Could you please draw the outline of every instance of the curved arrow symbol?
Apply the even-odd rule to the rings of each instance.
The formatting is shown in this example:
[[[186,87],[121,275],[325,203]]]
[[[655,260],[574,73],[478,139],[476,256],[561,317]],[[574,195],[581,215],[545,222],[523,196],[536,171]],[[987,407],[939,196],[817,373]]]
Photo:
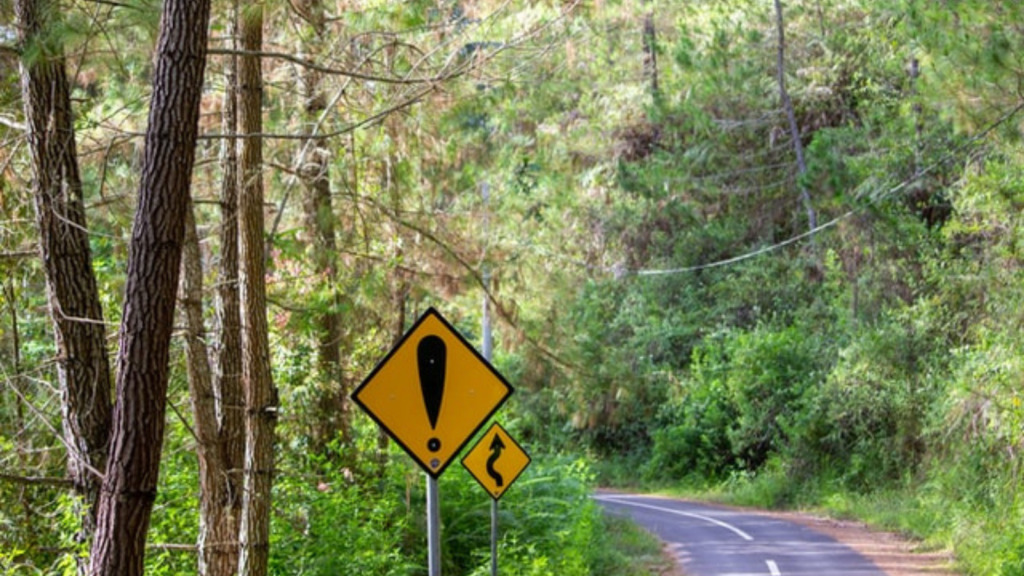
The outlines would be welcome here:
[[[494,469],[494,465],[500,456],[502,451],[506,447],[498,433],[495,434],[490,446],[491,455],[487,458],[486,467],[487,473],[494,479],[498,487],[503,487],[503,476]]]

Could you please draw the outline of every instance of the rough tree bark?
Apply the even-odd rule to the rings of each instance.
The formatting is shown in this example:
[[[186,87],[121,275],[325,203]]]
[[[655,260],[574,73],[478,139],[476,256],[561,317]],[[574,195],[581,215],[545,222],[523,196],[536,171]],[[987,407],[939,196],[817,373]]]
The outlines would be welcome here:
[[[200,490],[199,499],[198,574],[205,576],[230,576],[237,569],[237,555],[230,552],[237,548],[237,522],[231,522],[229,507],[225,505],[230,499],[230,488],[227,481],[228,469],[218,422],[214,379],[207,350],[202,305],[203,292],[201,251],[191,202],[186,216],[180,296],[186,324],[185,343],[188,377],[193,413],[193,429],[196,435]]]
[[[239,228],[240,289],[242,337],[242,382],[245,398],[245,457],[243,475],[243,502],[240,532],[239,575],[244,576],[262,576],[267,573],[269,553],[269,519],[274,460],[274,431],[277,414],[277,396],[270,374],[268,332],[266,313],[263,192],[262,175],[262,139],[254,135],[262,132],[262,83],[259,57],[254,55],[262,49],[263,8],[260,3],[242,10],[239,29],[242,50],[247,53],[239,58],[239,116],[243,141],[240,162]]]
[[[57,348],[57,370],[62,398],[63,434],[67,449],[69,475],[87,507],[83,512],[83,538],[92,533],[102,473],[105,467],[111,418],[110,371],[99,293],[92,265],[76,148],[65,58],[60,40],[52,37],[52,27],[60,19],[58,3],[52,0],[16,0],[15,7],[19,40],[25,55],[21,62],[22,95],[32,162],[34,202],[51,315]]]
[[[211,576],[237,573],[239,553],[238,543],[242,508],[242,474],[245,446],[245,400],[241,384],[242,366],[240,302],[238,279],[239,270],[238,197],[238,164],[237,141],[228,139],[222,142],[222,182],[220,194],[221,227],[220,236],[220,255],[217,310],[219,329],[216,377],[214,381],[219,427],[219,438],[224,459],[226,498],[221,504],[224,509],[220,518],[229,524],[225,529],[233,534],[231,546],[219,548],[209,559],[208,569]],[[237,105],[238,96],[237,57],[232,55],[225,58],[225,89],[222,124],[224,133],[233,134],[238,130]],[[238,0],[234,0],[228,19],[228,34],[235,49],[237,33]]]
[[[186,354],[199,468],[199,532],[197,540],[197,571],[200,576],[232,576],[238,569],[238,542],[241,512],[241,472],[244,455],[244,401],[241,389],[241,340],[238,291],[237,157],[235,140],[225,139],[222,144],[221,161],[223,176],[220,193],[222,222],[217,314],[220,328],[217,349],[217,372],[212,369],[202,308],[203,290],[203,268],[193,205],[187,213],[182,269],[181,297],[186,325]],[[225,62],[225,89],[222,123],[224,133],[234,133],[237,127],[235,56],[227,56]],[[227,36],[233,41],[236,32],[237,1],[228,14]]]
[[[311,67],[304,67],[300,83],[304,106],[305,120],[304,133],[310,137],[302,141],[299,156],[299,176],[305,189],[304,210],[307,228],[311,235],[314,267],[319,283],[318,289],[328,293],[323,309],[317,310],[315,321],[318,334],[318,374],[320,378],[318,410],[313,427],[313,444],[321,449],[338,434],[344,442],[351,438],[350,409],[347,388],[345,384],[341,351],[342,325],[336,235],[330,185],[327,140],[315,136],[316,127],[326,107],[326,98],[321,86],[321,73]],[[300,49],[307,54],[315,54],[318,44],[326,41],[327,28],[323,4],[320,0],[305,0],[296,4],[296,8],[307,24],[309,31]]]
[[[196,140],[206,54],[210,0],[164,0],[155,57],[152,92],[136,213],[131,240],[117,362],[116,399],[107,468],[101,491],[95,537],[92,548],[91,573],[97,576],[139,576],[143,573],[146,536],[156,492],[165,417],[169,351]]]

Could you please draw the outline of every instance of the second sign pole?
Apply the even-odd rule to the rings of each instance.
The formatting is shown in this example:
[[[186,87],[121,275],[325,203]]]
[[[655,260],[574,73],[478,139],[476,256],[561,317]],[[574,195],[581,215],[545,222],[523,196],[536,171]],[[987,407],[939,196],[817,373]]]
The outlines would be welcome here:
[[[498,576],[498,552],[497,548],[498,526],[498,499],[492,499],[491,506],[491,576]]]

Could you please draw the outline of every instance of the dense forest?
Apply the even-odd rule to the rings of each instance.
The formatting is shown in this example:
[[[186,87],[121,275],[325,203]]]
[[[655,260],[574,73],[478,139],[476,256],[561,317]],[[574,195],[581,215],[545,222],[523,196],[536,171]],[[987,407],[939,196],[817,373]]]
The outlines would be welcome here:
[[[763,506],[809,506],[872,520],[951,551],[967,574],[1024,575],[1024,500],[1018,495],[1024,454],[1024,243],[1024,6],[1015,0],[605,0],[550,2],[319,0],[0,0],[0,569],[5,574],[374,574],[426,575],[423,474],[349,396],[423,312],[436,307],[470,343],[481,342],[485,315],[494,326],[494,364],[516,390],[497,417],[534,460],[502,502],[501,570],[509,575],[644,575],[642,537],[603,515],[589,497],[595,486],[636,484],[716,494]],[[455,465],[440,479],[445,573],[488,574],[488,497]]]

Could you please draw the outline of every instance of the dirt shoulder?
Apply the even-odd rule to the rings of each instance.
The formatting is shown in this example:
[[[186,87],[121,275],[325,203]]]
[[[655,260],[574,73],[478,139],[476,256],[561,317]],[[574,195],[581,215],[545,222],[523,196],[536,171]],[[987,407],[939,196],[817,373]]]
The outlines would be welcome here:
[[[953,571],[953,559],[951,554],[943,552],[924,551],[920,550],[920,544],[897,534],[873,529],[860,522],[823,518],[800,512],[765,512],[760,513],[798,523],[825,534],[855,550],[872,561],[889,576],[956,576],[960,573]]]

